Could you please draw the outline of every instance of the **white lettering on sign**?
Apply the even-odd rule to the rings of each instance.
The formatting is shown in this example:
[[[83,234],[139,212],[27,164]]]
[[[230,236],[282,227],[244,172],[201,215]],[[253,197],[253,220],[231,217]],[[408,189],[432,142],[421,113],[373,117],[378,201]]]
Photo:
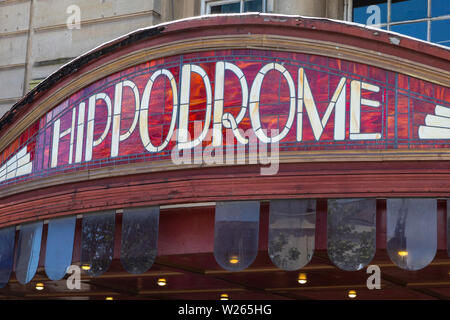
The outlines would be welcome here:
[[[89,161],[92,160],[92,156],[93,148],[99,145],[104,140],[107,135],[111,125],[111,117],[112,111],[111,100],[109,96],[104,93],[97,93],[89,98],[88,116],[87,123],[86,147],[85,152],[85,161]],[[100,137],[94,141],[94,127],[96,107],[96,101],[102,99],[106,104],[108,114],[104,130]]]
[[[57,119],[54,124],[53,137],[52,153],[51,162],[51,167],[56,167],[58,158],[59,144],[60,139],[69,134],[70,134],[70,138],[69,157],[69,164],[72,163],[73,146],[75,127],[75,118],[76,110],[75,107],[72,111],[72,117],[71,126],[60,134],[60,126],[61,120]]]
[[[370,107],[379,108],[381,105],[379,101],[370,100],[361,98],[361,90],[363,89],[374,92],[379,92],[380,88],[377,86],[367,83],[359,81],[353,80],[351,83],[351,92],[350,115],[350,140],[374,140],[381,139],[381,133],[361,133],[361,105],[370,106]]]
[[[293,79],[287,70],[281,65],[277,63],[270,63],[262,67],[255,78],[250,93],[250,106],[249,108],[252,127],[256,135],[262,142],[267,143],[277,142],[284,138],[287,135],[294,120],[295,114],[295,89]],[[269,138],[262,130],[259,113],[259,109],[260,93],[264,76],[271,70],[277,70],[282,74],[287,81],[289,87],[290,97],[290,106],[288,119],[283,129],[279,135]]]
[[[83,102],[79,104],[78,114],[77,133],[76,150],[75,159],[75,163],[80,163],[82,160],[83,139],[84,133],[84,127],[85,107],[85,103]]]
[[[142,101],[140,108],[139,124],[140,128],[139,129],[141,140],[143,144],[147,151],[152,152],[158,152],[164,149],[170,141],[175,129],[177,117],[178,103],[178,96],[176,83],[174,77],[171,72],[165,69],[157,71],[152,75],[147,84],[144,90]],[[165,76],[169,81],[171,85],[172,94],[173,98],[173,109],[171,122],[169,131],[167,136],[160,146],[156,147],[151,143],[150,138],[148,132],[148,108],[151,96],[151,92],[153,85],[154,81],[160,76]]]
[[[246,113],[248,104],[248,85],[244,74],[241,69],[234,64],[227,62],[222,62],[220,61],[216,63],[215,84],[214,109],[213,126],[213,146],[220,146],[222,143],[222,126],[229,130],[231,128],[237,140],[242,144],[247,144],[248,140],[239,133],[238,126],[241,121],[242,121]],[[242,100],[241,109],[236,118],[231,113],[223,113],[223,108],[225,85],[224,86],[225,72],[228,70],[233,72],[239,80],[242,94]]]
[[[118,156],[119,150],[119,142],[127,139],[135,129],[138,121],[139,116],[140,104],[140,98],[138,89],[136,85],[130,80],[126,80],[115,85],[115,96],[113,118],[112,125],[113,123],[112,132],[111,153],[111,157],[115,157]],[[122,106],[122,95],[124,87],[128,87],[132,89],[134,95],[135,105],[135,112],[133,120],[131,126],[125,134],[120,134],[120,129]]]
[[[212,91],[210,81],[204,69],[199,66],[191,64],[185,64],[182,68],[180,103],[180,113],[178,137],[178,149],[188,149],[200,144],[206,136],[211,121],[212,101]],[[190,87],[191,73],[196,73],[202,77],[206,91],[206,108],[205,125],[200,135],[192,140],[188,141],[188,127],[189,115],[190,93]]]
[[[212,124],[212,147],[222,146],[222,128],[230,129],[237,141],[245,146],[250,141],[239,126],[248,111],[252,130],[260,142],[268,144],[277,143],[287,136],[295,122],[297,127],[297,141],[303,141],[303,116],[307,117],[315,139],[319,141],[334,112],[334,140],[341,141],[346,139],[346,77],[342,77],[337,85],[325,111],[321,117],[318,109],[305,70],[299,67],[297,89],[289,71],[281,64],[274,62],[265,64],[259,71],[250,87],[242,70],[234,63],[218,61],[215,66],[214,97],[210,80],[206,72],[201,66],[193,64],[184,64],[181,69],[180,92],[172,72],[166,69],[160,69],[152,73],[141,95],[136,84],[130,79],[115,84],[113,101],[105,92],[96,93],[88,98],[87,118],[85,122],[85,102],[78,104],[78,118],[75,106],[72,112],[71,125],[62,129],[60,118],[53,123],[51,167],[57,167],[60,139],[70,134],[70,142],[68,164],[82,162],[82,152],[84,146],[84,161],[92,161],[94,149],[102,143],[111,129],[111,144],[110,157],[120,156],[120,143],[127,140],[137,129],[143,146],[148,152],[155,153],[164,150],[175,135],[178,150],[193,149],[205,140]],[[268,135],[260,120],[260,101],[263,82],[269,72],[278,72],[288,85],[289,110],[286,122],[282,128],[278,128],[276,135]],[[173,107],[169,130],[158,147],[153,144],[149,135],[148,118],[153,86],[158,77],[163,77],[170,82]],[[365,93],[378,93],[381,87],[354,79],[350,84],[349,140],[377,140],[382,138],[381,132],[364,132],[364,117],[361,111],[361,106],[372,108],[381,108],[381,101],[362,98]],[[193,74],[201,77],[206,96],[205,116],[201,130],[197,130],[192,138],[188,133],[190,106],[191,78]],[[224,99],[227,89],[225,85],[225,75],[228,71],[239,80],[239,88],[233,88],[241,91],[242,100],[239,113],[235,116],[229,113],[224,113]],[[130,127],[121,131],[122,101],[124,90],[131,92],[134,100],[134,115]],[[105,123],[98,123],[102,130],[98,138],[94,138],[95,115],[97,108],[106,108],[107,116]],[[437,118],[442,118],[442,106],[427,123],[435,123]],[[425,137],[432,129],[424,127],[421,131]]]
[[[345,99],[346,93],[345,86],[346,78],[342,77],[335,91],[322,119],[320,119],[312,93],[306,76],[302,67],[299,71],[298,102],[297,133],[297,140],[302,142],[303,105],[304,105],[316,140],[319,140],[334,108],[335,110],[334,140],[345,140]]]

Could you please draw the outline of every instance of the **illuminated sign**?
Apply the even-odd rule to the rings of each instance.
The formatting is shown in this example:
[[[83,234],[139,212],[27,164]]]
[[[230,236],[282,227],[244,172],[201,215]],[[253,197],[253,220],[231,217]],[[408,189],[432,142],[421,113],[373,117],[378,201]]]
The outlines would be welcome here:
[[[38,120],[1,154],[0,181],[4,186],[14,181],[85,169],[141,162],[170,161],[170,152],[175,148],[186,150],[201,146],[225,146],[244,147],[250,145],[249,134],[254,135],[259,143],[279,143],[280,155],[284,152],[326,154],[333,151],[381,151],[450,148],[450,89],[415,78],[363,64],[327,57],[297,53],[236,49],[187,54],[158,59],[129,68],[98,81],[75,93]],[[227,130],[232,133],[233,143],[225,139]]]

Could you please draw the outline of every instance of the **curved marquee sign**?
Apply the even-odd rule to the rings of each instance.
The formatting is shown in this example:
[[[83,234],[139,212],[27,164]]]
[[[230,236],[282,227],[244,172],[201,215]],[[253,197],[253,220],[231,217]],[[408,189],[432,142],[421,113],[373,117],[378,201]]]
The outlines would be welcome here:
[[[134,66],[91,84],[69,97],[34,123],[0,154],[0,185],[5,186],[15,182],[75,171],[143,162],[150,166],[157,161],[173,161],[174,149],[179,155],[192,149],[194,155],[207,153],[218,155],[224,147],[235,151],[242,150],[248,153],[253,145],[276,144],[282,160],[285,155],[294,155],[299,159],[326,156],[330,159],[339,154],[364,155],[372,152],[411,152],[425,149],[437,154],[444,148],[450,148],[450,89],[409,76],[367,65],[324,56],[253,49],[232,49],[200,52],[167,57]]]

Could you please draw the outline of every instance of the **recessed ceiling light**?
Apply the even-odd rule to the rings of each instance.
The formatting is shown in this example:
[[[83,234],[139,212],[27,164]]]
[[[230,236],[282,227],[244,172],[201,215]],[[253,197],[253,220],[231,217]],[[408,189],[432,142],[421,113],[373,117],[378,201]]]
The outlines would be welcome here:
[[[399,252],[398,250],[398,255],[402,257],[408,256],[408,251],[404,250],[400,250]]]
[[[81,267],[81,269],[86,271],[91,269],[90,265],[88,264],[83,264]]]
[[[348,293],[348,297],[351,298],[356,298],[357,295],[355,290],[350,290]]]
[[[229,300],[229,295],[225,293],[223,293],[222,295],[221,293],[220,300]]]
[[[110,296],[109,296],[104,299],[106,300],[114,300],[114,298]]]
[[[231,256],[229,260],[230,263],[233,264],[237,264],[239,262],[239,258],[236,256]]]
[[[160,278],[157,280],[157,284],[160,286],[164,286],[168,283],[167,282],[165,278]]]
[[[36,283],[35,287],[37,291],[38,289],[39,291],[44,289],[44,283]]]
[[[307,275],[304,273],[300,273],[297,280],[299,284],[306,284],[307,282]]]

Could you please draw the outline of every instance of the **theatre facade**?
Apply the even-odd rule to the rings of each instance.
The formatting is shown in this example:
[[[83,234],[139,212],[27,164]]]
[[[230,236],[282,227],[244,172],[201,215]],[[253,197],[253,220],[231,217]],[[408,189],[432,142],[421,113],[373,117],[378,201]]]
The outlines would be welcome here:
[[[377,29],[327,19],[265,14],[240,14],[197,17],[140,29],[89,51],[59,69],[21,99],[0,121],[0,299],[12,299],[351,299],[450,299],[450,209],[450,49]],[[380,285],[369,286],[371,273],[376,278],[379,274]]]

